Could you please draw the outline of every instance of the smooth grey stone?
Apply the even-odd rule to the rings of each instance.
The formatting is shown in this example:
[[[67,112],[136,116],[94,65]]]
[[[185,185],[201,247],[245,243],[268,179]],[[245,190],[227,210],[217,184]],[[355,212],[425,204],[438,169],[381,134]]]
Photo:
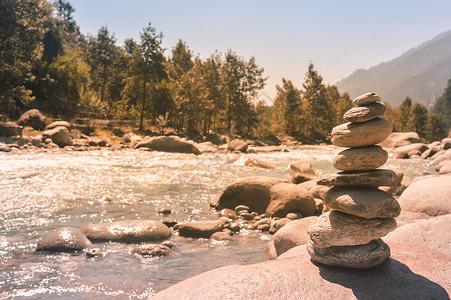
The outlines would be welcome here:
[[[335,246],[345,246],[360,245],[368,243],[372,240],[377,239],[384,236],[395,229],[397,225],[396,220],[392,218],[376,218],[368,219],[355,216],[334,210],[323,214],[310,224],[308,231],[313,246],[321,248]]]
[[[353,101],[353,103],[356,105],[365,105],[374,103],[380,101],[380,97],[376,94],[373,92],[369,92],[356,97]]]
[[[391,134],[393,127],[389,121],[380,118],[376,118],[365,122],[355,123],[344,123],[333,128],[331,134],[331,141],[333,145],[343,147],[362,147],[377,144],[382,142]]]
[[[394,171],[386,169],[374,169],[376,170],[358,171],[345,171],[339,172],[335,174],[326,175],[320,178],[317,182],[318,185],[335,186],[349,186],[353,185],[370,186],[400,186],[401,182],[401,179]]]
[[[330,188],[325,197],[324,202],[328,208],[365,218],[394,218],[400,215],[401,209],[399,204],[395,198],[389,194],[376,188],[371,187],[353,186],[346,187],[348,186],[340,187],[337,186]]]
[[[388,159],[388,152],[379,146],[367,146],[369,147],[352,148],[344,150],[339,153],[334,157],[333,162],[333,166],[337,169],[347,171],[355,171],[370,170],[375,169],[385,164]]]
[[[379,117],[383,115],[386,109],[386,105],[380,102],[376,102],[371,104],[359,106],[352,108],[345,113],[343,117],[346,121],[351,122],[363,122],[368,121],[377,117]]]
[[[366,269],[373,267],[382,263],[390,257],[390,248],[385,242],[380,239],[370,241],[368,244],[353,246],[341,246],[322,248],[315,247],[308,241],[306,248],[313,261],[329,266]]]

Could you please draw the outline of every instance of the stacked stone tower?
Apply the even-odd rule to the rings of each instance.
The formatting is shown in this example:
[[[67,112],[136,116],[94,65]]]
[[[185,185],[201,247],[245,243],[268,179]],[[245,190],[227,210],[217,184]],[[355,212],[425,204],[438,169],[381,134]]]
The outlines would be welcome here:
[[[380,238],[396,228],[396,222],[394,218],[400,214],[400,206],[394,197],[378,189],[378,186],[400,186],[400,177],[392,170],[378,169],[388,160],[388,153],[379,146],[375,145],[385,140],[392,131],[392,124],[385,119],[379,118],[385,111],[385,106],[375,93],[367,93],[352,100],[356,106],[345,113],[343,118],[349,122],[333,128],[331,135],[332,144],[343,147],[351,147],[335,155],[333,162],[335,168],[342,171],[336,174],[325,176],[318,180],[318,184],[322,185],[331,186],[325,197],[325,204],[330,210],[319,217],[311,224],[308,230],[310,237],[307,247],[308,252],[313,260],[326,265],[354,268],[370,268],[383,262],[390,257],[390,250],[387,244]]]

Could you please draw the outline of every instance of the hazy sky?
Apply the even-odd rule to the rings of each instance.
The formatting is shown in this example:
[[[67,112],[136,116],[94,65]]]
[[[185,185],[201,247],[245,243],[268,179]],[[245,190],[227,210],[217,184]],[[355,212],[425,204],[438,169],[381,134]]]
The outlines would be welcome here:
[[[360,68],[367,68],[389,60],[451,28],[451,0],[370,0],[289,1],[285,0],[272,1],[266,0],[199,0],[187,1],[163,0],[159,1],[147,0],[72,0],[71,2],[76,10],[75,17],[83,33],[95,35],[102,25],[106,25],[115,35],[120,46],[125,38],[139,39],[139,34],[149,22],[160,31],[164,32],[163,45],[168,55],[179,39],[184,40],[192,51],[204,58],[209,56],[216,50],[223,52],[230,48],[247,60],[254,55],[259,66],[263,67],[268,78],[265,90],[272,98],[276,92],[275,85],[281,83],[282,77],[290,79],[299,87],[303,82],[309,61],[312,61],[326,83],[332,84]]]

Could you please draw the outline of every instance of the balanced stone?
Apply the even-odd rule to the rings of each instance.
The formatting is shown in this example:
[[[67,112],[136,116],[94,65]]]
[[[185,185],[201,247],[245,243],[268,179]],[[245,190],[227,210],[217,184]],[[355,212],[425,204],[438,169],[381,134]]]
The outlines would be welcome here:
[[[363,105],[375,103],[380,101],[380,99],[378,95],[373,92],[368,92],[354,99],[353,102],[356,105]]]
[[[334,158],[333,162],[333,166],[337,169],[347,171],[353,171],[370,170],[375,169],[383,165],[387,161],[388,157],[388,152],[379,146],[367,146],[369,147],[352,148],[344,150],[338,153]]]
[[[400,178],[394,171],[386,169],[374,169],[376,170],[358,171],[343,171],[336,174],[325,175],[317,181],[317,185],[336,186],[356,186],[360,185],[365,186],[400,186],[401,182]]]
[[[379,117],[383,115],[386,109],[386,105],[380,102],[376,102],[376,103],[354,107],[346,112],[343,117],[346,121],[351,122],[363,122],[368,121],[377,117]]]
[[[347,246],[360,245],[368,243],[372,240],[377,239],[396,229],[396,220],[392,218],[376,218],[368,219],[355,216],[334,210],[325,213],[320,216],[309,226],[308,231],[313,246],[321,248],[335,246]]]
[[[333,128],[331,134],[331,141],[333,145],[344,147],[362,147],[377,144],[383,141],[391,134],[393,127],[389,121],[380,118],[376,118],[365,122],[355,123],[344,123]]]
[[[319,248],[312,245],[310,241],[307,244],[307,250],[312,259],[313,260],[326,265],[353,268],[370,268],[380,264],[390,257],[390,247],[381,239],[371,240],[368,244],[353,246],[339,246],[323,248]]]
[[[372,187],[357,186],[343,187],[336,186],[329,189],[324,200],[325,204],[328,208],[365,218],[394,218],[400,215],[401,209],[399,204],[396,199],[389,194],[376,188]]]

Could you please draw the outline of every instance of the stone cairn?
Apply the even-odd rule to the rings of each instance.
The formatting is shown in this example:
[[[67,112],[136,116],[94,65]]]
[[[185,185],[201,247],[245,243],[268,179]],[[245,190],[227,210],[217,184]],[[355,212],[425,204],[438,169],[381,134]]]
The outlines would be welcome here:
[[[394,171],[386,169],[378,169],[388,160],[388,153],[377,144],[385,140],[391,133],[393,128],[391,123],[379,117],[385,112],[385,106],[375,93],[367,93],[352,100],[356,106],[346,112],[343,117],[348,123],[342,124],[332,129],[331,136],[332,144],[337,146],[350,148],[339,153],[334,157],[333,164],[335,168],[342,171],[336,174],[324,176],[317,181],[319,185],[331,186],[325,197],[325,204],[330,210],[318,217],[310,226],[308,230],[310,239],[307,245],[308,252],[314,261],[330,266],[337,266],[353,268],[370,268],[382,263],[390,257],[390,248],[381,238],[397,227],[395,218],[400,214],[401,209],[395,198],[377,188],[379,186],[400,186],[400,178]]]

